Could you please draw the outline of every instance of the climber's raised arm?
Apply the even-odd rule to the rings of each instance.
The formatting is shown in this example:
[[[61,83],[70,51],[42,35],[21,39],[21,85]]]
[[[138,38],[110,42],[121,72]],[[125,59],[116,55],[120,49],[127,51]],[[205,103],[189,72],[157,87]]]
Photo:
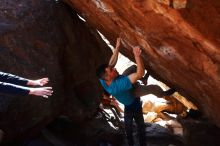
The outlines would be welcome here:
[[[109,66],[114,67],[115,67],[116,64],[118,59],[119,50],[120,46],[121,38],[117,38],[117,41],[116,46],[111,57],[109,62]]]
[[[141,57],[141,51],[140,47],[136,46],[137,47],[133,47],[133,52],[137,66],[137,70],[136,72],[129,75],[128,77],[132,84],[136,83],[137,81],[137,80],[141,79],[144,74],[144,66],[143,61]]]

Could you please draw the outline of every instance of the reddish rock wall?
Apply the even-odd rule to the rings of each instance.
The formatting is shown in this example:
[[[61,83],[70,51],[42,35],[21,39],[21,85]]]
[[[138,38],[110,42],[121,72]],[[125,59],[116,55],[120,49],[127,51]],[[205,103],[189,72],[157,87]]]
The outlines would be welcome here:
[[[142,46],[144,50],[143,58],[145,62],[146,68],[152,70],[154,73],[154,77],[166,82],[169,86],[174,86],[184,95],[190,100],[194,102],[205,114],[211,121],[220,126],[220,117],[218,112],[220,111],[220,89],[219,91],[220,83],[219,84],[220,76],[219,72],[220,52],[220,1],[212,0],[203,1],[199,0],[142,0],[120,0],[116,1],[108,0],[92,0],[88,1],[65,0],[74,9],[78,11],[81,16],[85,18],[88,24],[96,28],[104,34],[110,42],[114,42],[118,36],[121,36],[124,42],[123,54],[132,59],[131,46],[138,45]]]

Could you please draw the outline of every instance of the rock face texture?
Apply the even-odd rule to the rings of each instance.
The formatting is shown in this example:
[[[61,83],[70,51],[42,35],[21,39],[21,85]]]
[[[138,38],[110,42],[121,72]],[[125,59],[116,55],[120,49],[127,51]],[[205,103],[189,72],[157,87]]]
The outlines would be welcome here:
[[[121,51],[123,54],[133,60],[133,55],[131,49],[132,46],[139,45],[143,48],[143,57],[146,69],[150,71],[154,77],[166,83],[172,87],[176,87],[178,91],[198,106],[201,111],[208,117],[210,121],[220,126],[220,117],[218,112],[220,109],[220,97],[219,83],[220,77],[219,71],[220,53],[220,31],[219,27],[220,21],[220,1],[212,0],[203,1],[199,0],[121,0],[114,1],[108,0],[64,0],[72,9],[56,0],[31,0],[27,1],[23,0],[5,0],[0,2],[0,45],[1,59],[0,66],[2,71],[8,72],[32,79],[36,79],[47,76],[51,79],[49,85],[53,87],[54,93],[52,97],[48,99],[29,96],[25,97],[0,94],[0,129],[4,129],[6,140],[31,136],[36,133],[43,127],[60,115],[65,115],[76,124],[94,125],[94,123],[87,123],[94,114],[100,100],[100,90],[97,78],[95,76],[95,68],[100,64],[107,61],[111,55],[111,51],[101,39],[96,30],[99,30],[113,45],[119,35],[122,39],[123,47]],[[87,21],[85,22],[79,19],[75,11]],[[92,135],[90,127],[84,128]],[[97,135],[102,130],[97,129]]]
[[[29,132],[34,134],[56,117],[62,114],[67,116],[76,123],[82,121],[91,116],[99,103],[100,97],[100,89],[97,85],[98,82],[95,76],[95,69],[103,60],[108,59],[111,53],[107,46],[101,39],[96,31],[86,26],[84,22],[80,20],[73,10],[62,4],[52,0],[20,0],[18,1],[9,0],[5,1],[0,1],[0,44],[1,60],[0,65],[1,71],[8,72],[28,78],[32,79],[36,79],[47,76],[50,80],[48,86],[52,86],[54,91],[53,96],[48,99],[44,99],[40,97],[35,97],[29,96],[25,97],[13,96],[0,94],[0,129],[5,130],[5,138],[9,140],[16,137],[22,137],[31,136]]]
[[[100,31],[112,44],[119,35],[123,39],[124,48],[120,51],[132,60],[133,58],[131,47],[135,45],[140,45],[143,49],[143,58],[147,69],[151,71],[154,77],[163,81],[169,85],[177,88],[180,93],[184,95],[190,100],[196,104],[211,121],[220,126],[220,118],[219,114],[220,106],[220,92],[219,88],[220,84],[220,75],[219,71],[220,67],[220,31],[219,27],[220,23],[220,1],[212,0],[200,1],[202,0],[121,0],[117,1],[105,0],[92,0],[86,1],[66,0],[64,1],[73,7],[83,18],[85,18],[87,23]]]

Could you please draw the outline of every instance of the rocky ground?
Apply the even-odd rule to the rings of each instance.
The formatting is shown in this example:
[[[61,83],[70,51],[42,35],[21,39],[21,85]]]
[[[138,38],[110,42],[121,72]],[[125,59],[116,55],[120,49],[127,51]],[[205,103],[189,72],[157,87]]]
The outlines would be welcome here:
[[[94,116],[94,119],[90,119],[87,123],[82,123],[85,129],[82,129],[81,125],[77,125],[65,117],[61,117],[57,119],[46,127],[37,135],[28,139],[18,141],[10,142],[0,145],[3,146],[127,146],[126,141],[125,135],[123,132],[123,125],[120,130],[116,127],[120,127],[112,120],[108,121],[109,124],[105,123],[107,122],[105,118],[99,114]],[[210,146],[219,146],[219,138],[220,134],[219,129],[215,126],[210,124],[207,120],[203,119],[197,119],[189,117],[184,119],[177,119],[184,126],[183,135],[178,134],[174,134],[173,128],[168,125],[164,127],[156,123],[146,123],[146,130],[147,146]],[[133,137],[134,135],[135,145],[133,146],[139,146],[137,138],[137,132],[134,130]],[[86,128],[85,124],[93,130],[85,132]],[[97,125],[98,124],[100,129],[96,129],[91,126]],[[124,121],[120,118],[122,126]],[[136,129],[135,123],[133,128]]]
[[[34,138],[32,138],[28,140],[5,144],[4,146],[9,146],[7,145],[14,146],[85,146],[114,146],[113,142],[104,142],[104,140],[96,141],[96,142],[88,140],[85,135],[84,140],[81,136],[79,138],[80,132],[79,132],[77,137],[77,129],[73,130],[74,125],[70,122],[65,119],[61,118],[47,127],[47,128],[43,129],[39,135]],[[147,129],[146,127],[146,132],[147,142],[148,146],[183,146],[181,137],[176,135],[173,135],[171,131],[157,124],[146,123]],[[124,135],[120,135],[122,139],[122,143],[118,144],[121,146],[127,146],[126,141],[125,135],[123,134]],[[139,146],[138,144],[137,137],[137,133],[136,131],[134,132],[135,146]],[[134,128],[135,130],[135,126],[134,124]]]

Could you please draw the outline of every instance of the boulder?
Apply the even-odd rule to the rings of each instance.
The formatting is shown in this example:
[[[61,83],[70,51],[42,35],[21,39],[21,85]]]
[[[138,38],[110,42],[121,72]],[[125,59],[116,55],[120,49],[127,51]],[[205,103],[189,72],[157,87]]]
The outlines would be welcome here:
[[[19,96],[15,96],[0,94],[0,127],[5,133],[5,139],[9,140],[17,138],[22,138],[36,134],[43,127],[52,121],[57,117],[61,115],[65,115],[75,122],[79,122],[84,121],[92,116],[100,100],[100,87],[97,79],[95,75],[95,68],[103,62],[107,60],[111,54],[111,51],[98,34],[96,30],[89,27],[82,21],[72,9],[60,2],[51,0],[21,0],[17,1],[12,0],[0,1],[0,46],[1,58],[0,67],[2,72],[7,72],[31,79],[37,79],[43,77],[49,77],[50,81],[48,85],[53,87],[54,93],[48,100],[41,97],[27,96],[28,97]]]
[[[212,122],[219,126],[220,126],[220,117],[218,113],[220,109],[220,101],[219,97],[220,93],[219,86],[220,88],[220,76],[219,72],[220,66],[220,31],[219,27],[220,21],[220,1],[212,0],[200,1],[202,0],[122,0],[118,1],[102,0],[81,1],[71,0],[63,0],[67,3],[83,17],[89,25],[99,30],[112,44],[119,36],[122,38],[124,47],[121,52],[130,59],[134,60],[131,47],[137,45],[141,46],[143,50],[143,57],[146,68],[152,72],[152,76],[162,81],[171,87],[175,87],[182,95],[186,96],[188,100],[192,101],[208,118]]]

